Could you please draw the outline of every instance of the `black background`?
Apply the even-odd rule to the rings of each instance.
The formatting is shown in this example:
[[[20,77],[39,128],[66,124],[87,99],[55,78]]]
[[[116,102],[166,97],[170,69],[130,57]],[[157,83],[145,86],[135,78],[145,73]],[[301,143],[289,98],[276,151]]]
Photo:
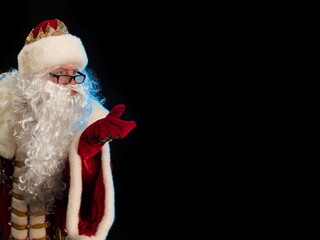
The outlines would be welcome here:
[[[168,180],[173,173],[171,159],[177,160],[179,156],[175,153],[170,151],[170,146],[178,133],[172,133],[167,124],[169,121],[171,126],[177,124],[174,115],[177,106],[172,106],[172,101],[167,99],[175,96],[174,89],[175,83],[170,72],[174,62],[176,48],[170,52],[174,40],[173,35],[177,30],[173,27],[168,28],[168,20],[175,11],[158,3],[138,2],[134,1],[113,3],[106,1],[83,1],[82,3],[73,1],[24,1],[22,2],[6,2],[2,7],[1,21],[0,72],[5,72],[12,68],[17,68],[17,55],[22,48],[26,37],[32,29],[45,20],[57,18],[65,23],[70,33],[81,38],[89,59],[88,68],[92,69],[100,80],[103,89],[103,93],[107,100],[104,106],[110,109],[117,104],[121,103],[126,105],[126,111],[121,119],[133,120],[137,121],[137,127],[124,139],[116,141],[110,143],[112,157],[116,199],[116,218],[108,236],[108,240],[154,239],[168,237],[167,232],[176,229],[179,223],[172,211],[169,211],[169,205],[178,211],[180,204],[173,198],[171,189],[176,185],[171,182],[171,187],[167,186]],[[177,150],[177,145],[172,147]],[[170,236],[174,237],[171,231]]]
[[[89,65],[101,80],[104,94],[107,99],[106,107],[110,108],[119,103],[125,104],[127,109],[123,118],[137,120],[137,128],[123,140],[111,143],[116,195],[116,219],[107,240],[180,239],[206,239],[217,234],[243,236],[255,234],[257,229],[260,235],[270,232],[270,225],[264,209],[278,204],[271,203],[279,197],[271,194],[270,187],[264,187],[259,180],[269,181],[273,168],[277,169],[277,165],[268,163],[277,133],[270,140],[267,131],[277,122],[278,114],[274,116],[273,106],[266,103],[274,99],[274,84],[267,84],[274,59],[264,50],[272,47],[271,55],[277,56],[277,42],[265,41],[265,36],[278,39],[274,32],[274,24],[266,28],[252,12],[260,14],[264,8],[241,8],[231,3],[210,7],[200,2],[197,7],[194,2],[114,2],[93,0],[85,2],[62,1],[46,2],[41,1],[7,2],[1,6],[1,19],[0,72],[16,66],[16,58],[29,31],[43,20],[57,18],[65,22],[70,32],[82,39],[89,58]],[[260,230],[262,221],[267,221],[267,229]],[[263,21],[270,20],[262,14]]]

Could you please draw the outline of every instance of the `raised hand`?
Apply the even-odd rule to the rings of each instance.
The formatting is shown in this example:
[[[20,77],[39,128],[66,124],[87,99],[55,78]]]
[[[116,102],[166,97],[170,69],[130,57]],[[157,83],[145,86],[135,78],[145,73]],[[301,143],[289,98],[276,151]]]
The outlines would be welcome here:
[[[105,118],[96,121],[86,128],[80,137],[79,147],[78,148],[78,152],[81,157],[91,157],[97,154],[105,143],[114,139],[121,139],[127,136],[136,126],[136,122],[131,120],[132,121],[123,120],[119,118],[123,115],[126,106],[122,104],[118,104],[113,108]]]

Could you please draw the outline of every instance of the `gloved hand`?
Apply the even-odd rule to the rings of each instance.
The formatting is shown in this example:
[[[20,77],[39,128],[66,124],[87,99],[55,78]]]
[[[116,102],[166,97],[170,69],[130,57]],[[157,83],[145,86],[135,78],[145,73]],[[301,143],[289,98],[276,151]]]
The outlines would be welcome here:
[[[128,133],[132,131],[136,126],[136,121],[128,121],[120,119],[125,110],[125,105],[119,104],[113,108],[105,118],[98,120],[87,127],[81,135],[79,143],[78,152],[81,157],[89,158],[94,156],[100,151],[102,147],[105,143],[114,139],[120,139],[126,137]]]

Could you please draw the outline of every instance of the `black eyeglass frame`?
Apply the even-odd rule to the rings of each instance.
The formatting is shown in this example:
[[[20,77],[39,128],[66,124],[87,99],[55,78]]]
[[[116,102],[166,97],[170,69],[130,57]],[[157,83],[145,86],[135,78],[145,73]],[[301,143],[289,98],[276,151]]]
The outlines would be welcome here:
[[[59,75],[49,72],[50,75],[56,78],[57,78],[57,83],[64,85],[66,85],[70,83],[73,78],[75,80],[75,84],[81,84],[85,81],[86,77],[86,75],[78,71],[77,74],[80,74],[78,75],[73,76],[67,75]],[[60,83],[59,80],[60,77],[70,77],[68,82],[64,83]],[[79,76],[83,76],[83,78],[82,82],[77,81],[75,78]]]

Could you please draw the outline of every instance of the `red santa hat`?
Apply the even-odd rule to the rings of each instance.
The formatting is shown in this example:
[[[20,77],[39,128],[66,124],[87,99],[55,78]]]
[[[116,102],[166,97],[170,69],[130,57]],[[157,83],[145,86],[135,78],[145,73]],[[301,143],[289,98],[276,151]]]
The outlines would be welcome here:
[[[47,20],[42,22],[35,28],[31,30],[25,41],[25,45],[24,46],[18,55],[18,69],[21,75],[36,74],[42,71],[49,71],[63,64],[74,64],[78,65],[79,69],[84,69],[88,62],[87,56],[84,47],[80,38],[70,34],[66,26],[62,21],[57,19],[53,20]]]

